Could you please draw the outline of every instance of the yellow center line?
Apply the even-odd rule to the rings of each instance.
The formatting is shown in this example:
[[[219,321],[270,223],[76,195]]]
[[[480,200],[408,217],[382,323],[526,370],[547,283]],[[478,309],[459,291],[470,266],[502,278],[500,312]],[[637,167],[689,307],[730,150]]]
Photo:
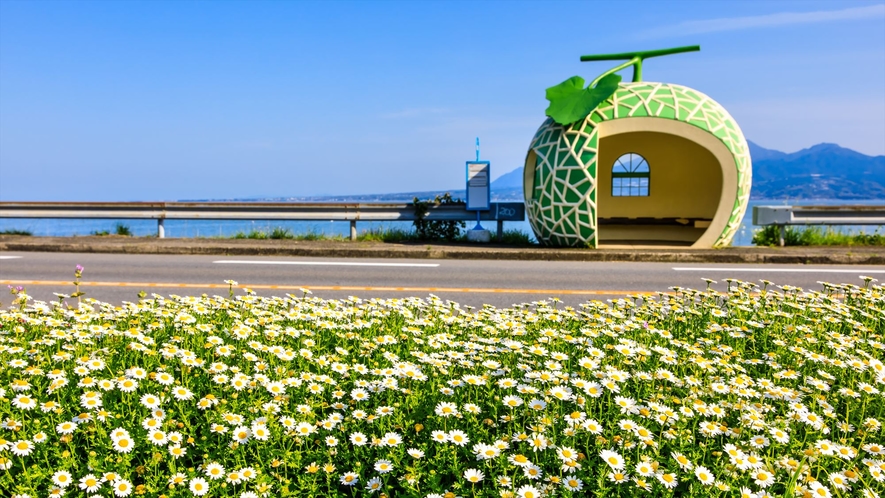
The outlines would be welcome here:
[[[334,286],[300,285],[256,284],[251,285],[239,284],[237,288],[277,290],[294,290],[307,289],[313,291],[350,291],[385,292],[424,292],[477,293],[539,294],[552,295],[654,295],[658,292],[622,290],[586,290],[564,289],[525,289],[503,288],[455,288],[433,287],[390,287],[368,286]],[[229,289],[229,284],[205,283],[173,283],[151,282],[112,282],[88,281],[79,283],[81,287],[118,287],[163,288],[216,289]],[[27,280],[0,280],[0,285],[29,286],[45,286],[68,287],[73,285],[71,281]]]

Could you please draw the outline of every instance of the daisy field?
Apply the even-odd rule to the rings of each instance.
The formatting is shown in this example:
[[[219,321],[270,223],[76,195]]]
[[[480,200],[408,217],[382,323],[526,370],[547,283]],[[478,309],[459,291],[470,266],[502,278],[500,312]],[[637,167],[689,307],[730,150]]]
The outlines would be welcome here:
[[[32,300],[25,289],[12,289],[12,303],[0,311],[0,496],[166,497],[369,496],[407,497],[732,496],[879,496],[885,488],[885,445],[882,437],[885,379],[885,289],[867,276],[860,285],[822,283],[823,291],[727,279],[728,290],[672,288],[670,292],[585,303],[573,309],[554,299],[498,308],[472,308],[438,298],[324,300],[308,293],[265,298],[231,284],[229,296],[143,296],[116,306],[74,294],[49,303]]]

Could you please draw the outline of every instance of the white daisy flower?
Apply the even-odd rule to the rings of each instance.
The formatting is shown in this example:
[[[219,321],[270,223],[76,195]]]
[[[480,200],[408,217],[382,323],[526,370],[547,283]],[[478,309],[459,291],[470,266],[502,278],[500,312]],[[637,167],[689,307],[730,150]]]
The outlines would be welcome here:
[[[72,483],[73,479],[71,474],[67,471],[63,470],[59,470],[52,475],[52,482],[57,486],[63,489],[68,487]]]
[[[132,484],[128,480],[122,479],[117,479],[113,484],[113,490],[115,495],[119,497],[125,497],[131,494],[133,488]]]
[[[19,456],[25,456],[29,455],[33,451],[34,445],[31,441],[27,440],[19,440],[11,444],[10,450],[14,455]]]
[[[87,474],[80,479],[79,484],[79,488],[89,493],[93,493],[99,490],[101,486],[101,481],[95,475],[91,474]]]
[[[209,478],[214,480],[221,479],[225,476],[225,470],[223,466],[216,462],[212,462],[205,466],[204,470],[204,474]]]
[[[189,488],[193,495],[198,496],[202,496],[208,493],[209,489],[209,484],[205,479],[197,477],[190,480],[189,484]]]
[[[466,480],[471,483],[474,484],[481,482],[485,477],[483,473],[479,470],[470,468],[464,471],[463,475]]]

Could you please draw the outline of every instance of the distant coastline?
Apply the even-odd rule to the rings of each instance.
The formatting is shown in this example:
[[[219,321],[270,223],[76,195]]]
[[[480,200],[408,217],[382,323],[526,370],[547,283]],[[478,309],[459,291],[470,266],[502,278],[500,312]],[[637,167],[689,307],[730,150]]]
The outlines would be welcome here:
[[[885,156],[870,156],[833,144],[823,143],[792,153],[787,153],[762,147],[752,142],[748,142],[753,163],[753,184],[750,200],[790,201],[833,200],[856,201],[885,201]],[[223,200],[246,202],[411,202],[415,197],[426,199],[449,192],[454,197],[464,199],[465,193],[464,189],[450,189],[378,194],[240,198]],[[492,199],[500,201],[522,201],[523,168],[520,166],[500,176],[491,183]],[[189,201],[202,201],[211,199],[194,199]]]
[[[429,199],[448,193],[456,198],[465,199],[465,190],[456,190],[441,190],[380,194],[324,196],[278,197],[214,199],[183,199],[179,202],[323,202],[352,202],[356,203],[371,202],[412,202],[415,197],[422,199]],[[791,196],[777,197],[757,197],[751,193],[751,201],[771,201],[779,204],[798,201],[804,204],[814,201],[822,201],[829,204],[835,201],[843,201],[848,204],[858,200],[864,203],[868,201],[881,201],[885,204],[885,197],[864,198],[858,197],[843,198],[822,196],[818,197],[795,197]],[[523,188],[493,189],[492,194],[492,202],[510,202],[523,200]]]

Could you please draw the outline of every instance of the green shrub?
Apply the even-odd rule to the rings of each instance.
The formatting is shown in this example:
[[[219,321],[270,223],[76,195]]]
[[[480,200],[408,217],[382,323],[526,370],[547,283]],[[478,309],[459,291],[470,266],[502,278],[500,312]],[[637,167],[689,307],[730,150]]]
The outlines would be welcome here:
[[[114,235],[125,236],[132,236],[131,230],[128,226],[121,223],[117,223],[114,228],[113,233]],[[91,235],[96,236],[106,236],[111,235],[112,232],[108,230],[97,230],[91,232]]]
[[[430,206],[449,205],[465,205],[465,203],[459,199],[453,199],[450,193],[447,193],[442,196],[436,196],[433,200],[421,201],[416,196],[413,200],[413,205],[415,209],[416,219],[413,224],[418,235],[419,240],[426,241],[442,240],[449,241],[457,240],[461,230],[466,227],[465,221],[451,220],[427,220],[426,217],[428,215]]]
[[[250,239],[263,240],[268,238],[268,234],[266,232],[259,230],[254,230],[254,229],[249,232],[238,232],[230,238],[237,239]]]
[[[250,232],[238,232],[230,236],[230,238],[235,239],[266,239],[267,235],[263,232],[257,230],[253,230]]]
[[[116,235],[125,236],[132,236],[132,234],[131,230],[128,226],[121,223],[117,223],[115,226],[115,233]]]
[[[850,234],[828,227],[824,228],[815,226],[804,228],[798,228],[787,225],[784,232],[784,246],[880,246],[885,245],[885,235],[880,233],[878,228],[871,234],[864,233]],[[757,246],[778,246],[780,238],[780,227],[775,225],[768,225],[755,232],[751,243]]]
[[[32,236],[33,234],[32,232],[27,230],[13,229],[7,229],[0,231],[0,235],[11,235],[28,236]]]
[[[286,228],[279,227],[275,227],[268,236],[268,238],[273,239],[294,239],[295,235],[291,231],[290,229]]]
[[[885,246],[885,234],[878,233],[878,228],[874,233],[870,234],[861,233],[855,235],[856,245],[880,246]]]
[[[780,227],[775,225],[767,225],[755,232],[752,239],[752,244],[759,246],[778,246],[780,238]],[[794,246],[799,244],[800,240],[797,231],[790,227],[786,227],[784,235],[785,245]]]

